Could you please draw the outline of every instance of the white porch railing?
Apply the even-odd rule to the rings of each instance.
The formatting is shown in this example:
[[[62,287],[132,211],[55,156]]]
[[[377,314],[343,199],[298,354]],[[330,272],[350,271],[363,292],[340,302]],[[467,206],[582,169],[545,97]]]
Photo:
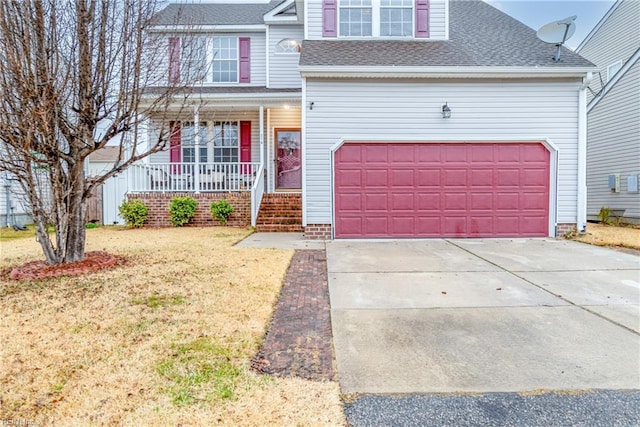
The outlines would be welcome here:
[[[255,176],[255,180],[251,190],[251,224],[254,228],[257,222],[257,218],[261,203],[264,192],[264,169],[263,165],[260,165]]]
[[[141,165],[134,165],[129,169],[130,192],[216,192],[251,191],[256,185],[257,178],[263,183],[261,165],[257,162],[237,162],[235,163],[161,163]],[[263,192],[264,184],[259,185]]]

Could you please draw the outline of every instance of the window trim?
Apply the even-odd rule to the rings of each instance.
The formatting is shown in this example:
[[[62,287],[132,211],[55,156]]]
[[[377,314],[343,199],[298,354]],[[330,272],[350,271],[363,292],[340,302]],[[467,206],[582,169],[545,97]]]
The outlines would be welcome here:
[[[606,72],[608,73],[606,75],[607,79],[606,81],[607,83],[622,69],[623,65],[623,61],[619,60],[607,66]],[[616,67],[616,71],[613,73],[610,72],[611,68],[612,69]]]
[[[298,40],[294,38],[284,38],[277,42],[274,49],[274,54],[277,55],[298,55],[300,54],[301,42]],[[278,51],[278,49],[281,45],[284,42],[294,42],[296,43],[296,47],[295,51]]]
[[[343,0],[338,0],[338,4],[336,10],[336,29],[337,37],[345,39],[369,39],[373,38],[380,39],[390,39],[392,40],[416,38],[416,6],[415,1],[411,2],[412,19],[411,26],[411,33],[407,35],[392,36],[394,35],[381,36],[380,31],[381,21],[380,17],[381,7],[382,9],[381,0],[371,0],[371,4],[370,8],[372,9],[371,35],[363,36],[350,36],[341,34],[341,12],[343,8],[368,8],[370,7],[354,6],[343,6]],[[402,9],[405,7],[398,7],[398,9]]]
[[[208,55],[208,60],[211,65],[210,79],[206,82],[211,84],[223,85],[236,84],[240,83],[240,50],[239,41],[240,37],[236,36],[214,36],[209,38],[210,42],[210,48],[207,49]],[[215,81],[214,76],[214,70],[215,54],[214,41],[216,38],[221,39],[219,38],[235,39],[236,56],[235,60],[236,66],[236,81]],[[218,61],[222,61],[220,58]],[[223,61],[229,61],[228,59]]]

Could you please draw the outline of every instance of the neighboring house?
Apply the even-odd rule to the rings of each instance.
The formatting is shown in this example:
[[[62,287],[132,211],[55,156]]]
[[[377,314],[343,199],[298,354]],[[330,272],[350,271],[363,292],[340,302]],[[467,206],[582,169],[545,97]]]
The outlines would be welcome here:
[[[94,222],[99,222],[106,225],[121,224],[125,224],[119,213],[118,208],[126,196],[128,189],[128,174],[125,172],[112,177],[108,179],[101,185],[94,188],[93,195],[87,202],[87,221]],[[85,175],[90,179],[97,176],[101,176],[111,170],[119,163],[121,155],[121,147],[108,145],[91,153],[87,159]]]
[[[0,226],[5,227],[12,227],[15,225],[24,225],[32,222],[27,203],[24,191],[15,177],[11,174],[7,172],[1,172],[0,177],[1,192],[0,197]]]
[[[86,171],[86,176],[91,177],[100,176],[111,170],[118,163],[120,155],[120,146],[107,146],[95,151],[88,156]]]
[[[252,3],[171,4],[158,15],[154,31],[166,35],[166,82],[197,76],[200,82],[192,87],[198,104],[176,104],[169,124],[173,130],[168,150],[151,156],[148,164],[133,170],[129,195],[164,211],[171,195],[189,193],[198,199],[204,213],[210,201],[223,196],[250,213],[250,221],[260,229],[262,212],[273,211],[273,199],[286,203],[299,197],[302,209],[301,227],[309,238],[438,237],[479,237],[554,236],[585,225],[586,87],[594,65],[563,47],[561,62],[553,62],[555,47],[539,41],[533,30],[482,1],[414,0],[333,0],[256,2]],[[152,130],[159,117],[150,117]],[[151,224],[165,224],[157,218]]]
[[[607,207],[619,214],[624,213],[622,219],[626,222],[640,223],[640,194],[639,189],[640,167],[640,2],[632,0],[618,0],[578,47],[577,52],[595,64],[599,69],[589,87],[590,91],[588,100],[587,185],[588,198],[587,211],[589,219],[596,219],[601,207]]]

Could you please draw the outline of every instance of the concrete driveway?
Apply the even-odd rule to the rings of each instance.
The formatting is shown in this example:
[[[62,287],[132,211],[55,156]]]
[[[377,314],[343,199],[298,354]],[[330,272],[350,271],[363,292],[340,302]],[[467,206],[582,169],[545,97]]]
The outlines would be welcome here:
[[[336,240],[326,244],[334,342],[340,384],[343,393],[503,392],[545,390],[640,389],[640,256],[563,240],[545,239],[476,239],[454,240],[433,239],[429,240],[357,241]]]

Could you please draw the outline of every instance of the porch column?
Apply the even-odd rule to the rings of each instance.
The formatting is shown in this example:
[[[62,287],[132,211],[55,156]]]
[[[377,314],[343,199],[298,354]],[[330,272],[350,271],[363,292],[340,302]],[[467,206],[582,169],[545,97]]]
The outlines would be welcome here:
[[[199,107],[194,105],[194,142],[195,148],[194,171],[194,189],[196,193],[199,193],[200,183],[200,162],[199,158],[200,152],[200,146],[199,123]]]
[[[260,153],[260,163],[264,168],[264,106],[260,104],[259,111],[259,127],[260,125],[259,131]]]

